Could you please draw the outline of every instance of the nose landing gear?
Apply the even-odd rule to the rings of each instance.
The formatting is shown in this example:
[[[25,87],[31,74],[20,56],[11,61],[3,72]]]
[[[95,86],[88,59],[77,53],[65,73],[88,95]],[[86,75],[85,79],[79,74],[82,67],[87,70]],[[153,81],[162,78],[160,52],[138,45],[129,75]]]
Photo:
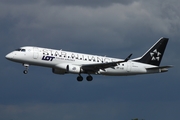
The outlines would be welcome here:
[[[28,73],[28,70],[24,70],[23,73],[26,74]]]
[[[28,72],[29,64],[23,64],[23,65],[25,68],[26,69],[22,72],[25,74],[29,73]]]

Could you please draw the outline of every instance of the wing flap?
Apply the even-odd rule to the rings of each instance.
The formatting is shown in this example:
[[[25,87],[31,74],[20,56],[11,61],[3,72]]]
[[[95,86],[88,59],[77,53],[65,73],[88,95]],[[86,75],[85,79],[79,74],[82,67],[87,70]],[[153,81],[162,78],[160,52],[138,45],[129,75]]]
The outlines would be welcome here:
[[[89,64],[82,65],[82,67],[81,68],[86,71],[98,71],[100,69],[104,70],[104,69],[112,67],[112,68],[116,66],[121,63],[126,62],[129,60],[132,55],[131,53],[125,60],[121,61],[112,62],[104,63]]]

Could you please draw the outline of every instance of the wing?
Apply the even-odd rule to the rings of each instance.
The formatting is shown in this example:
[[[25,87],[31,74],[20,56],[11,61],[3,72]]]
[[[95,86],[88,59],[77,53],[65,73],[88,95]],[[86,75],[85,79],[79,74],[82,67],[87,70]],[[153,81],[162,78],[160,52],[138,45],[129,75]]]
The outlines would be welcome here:
[[[83,67],[81,67],[84,71],[88,71],[91,72],[89,71],[95,72],[101,69],[103,70],[107,68],[112,68],[116,66],[121,63],[126,62],[129,60],[132,55],[131,53],[125,60],[121,61],[112,62],[104,63],[90,64],[86,64],[81,66]]]

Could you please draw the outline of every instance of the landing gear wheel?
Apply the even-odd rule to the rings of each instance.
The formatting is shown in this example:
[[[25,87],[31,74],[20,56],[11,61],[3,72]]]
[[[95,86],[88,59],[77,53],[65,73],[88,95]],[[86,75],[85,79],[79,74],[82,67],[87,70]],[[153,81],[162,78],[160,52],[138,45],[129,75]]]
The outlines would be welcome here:
[[[29,64],[23,64],[23,65],[25,68],[26,69],[22,72],[25,74],[29,73],[28,72]]]
[[[81,82],[82,80],[83,82],[83,77],[82,76],[78,76],[77,79],[77,81]]]
[[[88,81],[92,81],[93,79],[93,77],[89,75],[89,76],[86,77],[87,82]]]
[[[29,72],[26,70],[24,70],[23,73],[26,74]]]

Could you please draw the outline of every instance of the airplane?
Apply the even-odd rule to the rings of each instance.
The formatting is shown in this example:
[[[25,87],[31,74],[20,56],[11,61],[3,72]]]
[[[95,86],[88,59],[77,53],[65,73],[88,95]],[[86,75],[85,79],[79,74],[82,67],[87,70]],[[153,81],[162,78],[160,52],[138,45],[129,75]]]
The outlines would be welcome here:
[[[70,73],[74,74],[78,74],[77,81],[83,81],[83,76],[82,78],[81,74],[87,74],[86,80],[88,81],[92,81],[93,79],[92,74],[100,75],[113,76],[125,76],[143,74],[149,74],[167,72],[169,67],[173,67],[169,65],[167,66],[160,66],[161,61],[167,44],[169,39],[168,38],[164,38],[162,37],[143,55],[142,56],[137,58],[131,59],[129,58],[133,55],[131,54],[125,59],[112,58],[110,57],[94,55],[80,53],[61,50],[57,50],[53,49],[38,47],[33,46],[29,46],[21,47],[11,52],[5,56],[8,60],[20,63],[22,63],[25,68],[24,72],[23,70],[24,75],[28,73],[28,69],[30,65],[40,66],[52,68],[52,72],[56,74],[60,74],[62,75]]]

